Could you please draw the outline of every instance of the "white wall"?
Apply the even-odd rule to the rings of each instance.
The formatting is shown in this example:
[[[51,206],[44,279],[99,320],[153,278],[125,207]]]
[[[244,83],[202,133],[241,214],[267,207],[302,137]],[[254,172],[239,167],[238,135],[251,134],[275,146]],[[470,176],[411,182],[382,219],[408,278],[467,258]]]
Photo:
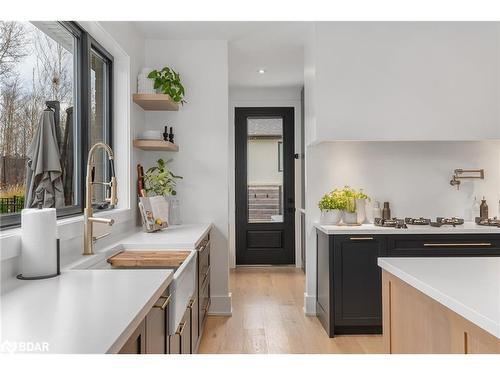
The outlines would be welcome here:
[[[234,169],[235,171],[234,112],[236,107],[294,107],[295,127],[295,146],[296,154],[300,148],[300,128],[301,110],[300,87],[259,88],[231,87],[229,93],[229,146],[228,150],[229,168],[229,241],[230,265],[233,269],[236,265],[235,244],[235,180]],[[296,266],[301,267],[300,247],[300,213],[298,209],[295,216],[296,260]],[[297,209],[300,202],[301,190],[300,180],[301,176],[300,160],[295,160],[295,200]]]
[[[175,141],[180,147],[179,153],[141,152],[140,161],[147,169],[160,157],[173,159],[171,166],[172,170],[184,178],[178,185],[178,195],[181,205],[181,214],[184,222],[213,222],[215,226],[212,239],[211,256],[211,286],[212,302],[209,313],[216,314],[231,314],[231,301],[228,287],[229,279],[228,254],[228,162],[227,158],[228,142],[228,52],[226,41],[182,41],[146,40],[145,65],[152,68],[170,67],[179,72],[186,90],[187,103],[177,112],[150,112],[146,113],[144,129],[161,129],[167,124],[174,127]]]
[[[129,22],[81,22],[82,26],[105,48],[114,56],[114,71],[115,75],[114,86],[114,115],[113,115],[115,163],[118,185],[118,193],[119,201],[118,208],[108,213],[97,215],[104,216],[112,216],[115,220],[115,224],[111,229],[112,235],[94,244],[96,249],[102,248],[117,240],[136,225],[135,216],[135,189],[130,192],[129,187],[135,187],[135,174],[130,173],[130,166],[135,164],[137,153],[131,146],[132,135],[136,132],[135,127],[143,123],[144,116],[143,111],[132,107],[131,93],[135,91],[137,73],[143,64],[144,54],[144,41]],[[2,292],[12,286],[10,282],[20,271],[20,253],[21,249],[20,228],[0,231],[1,283]],[[58,234],[61,241],[61,261],[63,265],[70,263],[82,256],[83,246],[83,215],[58,221]]]
[[[314,67],[306,71],[306,77],[315,76],[315,90],[311,91],[316,109],[316,123],[311,124],[311,142],[343,140],[473,140],[496,139],[500,136],[498,120],[499,88],[499,25],[494,22],[322,22],[315,25],[315,35],[307,47],[306,66],[314,59]]]
[[[312,223],[319,220],[320,211],[317,207],[317,203],[323,194],[333,188],[348,185],[362,189],[375,200],[390,202],[392,216],[403,217],[426,217],[434,220],[438,216],[456,216],[471,220],[471,207],[475,195],[479,198],[485,195],[489,208],[489,217],[498,215],[498,204],[500,197],[500,141],[436,142],[326,142],[319,145],[308,147],[307,153],[308,171],[307,179],[315,183],[307,185],[307,214],[308,222],[307,231],[308,237],[307,250],[306,313],[312,313],[316,310],[313,303],[316,292],[316,236]],[[463,180],[459,190],[449,184],[455,168],[473,169],[485,168],[485,180]]]

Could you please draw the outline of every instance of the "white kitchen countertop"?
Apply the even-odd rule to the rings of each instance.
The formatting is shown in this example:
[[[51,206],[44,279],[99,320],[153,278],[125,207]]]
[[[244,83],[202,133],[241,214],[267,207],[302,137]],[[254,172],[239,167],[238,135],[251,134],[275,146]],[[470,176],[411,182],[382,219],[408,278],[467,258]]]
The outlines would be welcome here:
[[[174,271],[163,269],[134,270],[78,269],[77,265],[95,262],[108,252],[120,247],[145,249],[195,249],[204,236],[211,230],[213,224],[188,224],[170,227],[156,233],[145,233],[139,228],[134,232],[93,255],[84,257],[64,268],[61,275],[56,278],[32,281],[14,280],[15,286],[1,296],[0,352],[11,351],[24,351],[20,345],[29,342],[43,344],[48,343],[48,353],[114,353],[120,349],[173,279]]]
[[[500,234],[500,228],[492,226],[480,226],[473,222],[466,222],[462,225],[457,225],[456,227],[445,225],[441,227],[432,227],[429,225],[410,225],[405,229],[401,229],[386,227],[375,226],[374,224],[364,224],[357,226],[333,225],[324,225],[317,223],[313,224],[316,228],[328,235],[333,234],[343,235],[358,234],[480,234],[484,233],[491,234],[491,233]]]
[[[146,233],[140,230],[118,241],[122,244],[127,245],[127,247],[138,246],[154,248],[159,246],[167,249],[195,249],[204,237],[211,229],[214,226],[210,223],[204,224],[188,224],[171,226],[161,231],[150,233]]]
[[[64,271],[58,278],[32,281],[18,281],[23,285],[1,296],[1,344],[0,348],[2,352],[23,351],[21,345],[28,343],[41,344],[42,350],[46,346],[48,353],[116,353],[126,341],[171,282],[174,270],[148,270],[78,270]]]
[[[478,326],[500,339],[500,257],[482,257],[478,258],[462,257],[460,258],[379,258],[378,263],[380,267]]]

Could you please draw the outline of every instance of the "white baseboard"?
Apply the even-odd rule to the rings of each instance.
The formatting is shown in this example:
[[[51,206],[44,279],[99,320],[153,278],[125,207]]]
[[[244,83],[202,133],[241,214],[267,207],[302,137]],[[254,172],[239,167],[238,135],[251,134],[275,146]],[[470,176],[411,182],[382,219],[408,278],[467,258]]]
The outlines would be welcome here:
[[[208,315],[223,316],[232,316],[232,296],[229,292],[228,295],[217,296],[213,295],[211,297],[211,304],[209,310]]]
[[[304,293],[304,311],[305,315],[310,316],[316,316],[316,296],[312,296],[307,294],[308,293]]]

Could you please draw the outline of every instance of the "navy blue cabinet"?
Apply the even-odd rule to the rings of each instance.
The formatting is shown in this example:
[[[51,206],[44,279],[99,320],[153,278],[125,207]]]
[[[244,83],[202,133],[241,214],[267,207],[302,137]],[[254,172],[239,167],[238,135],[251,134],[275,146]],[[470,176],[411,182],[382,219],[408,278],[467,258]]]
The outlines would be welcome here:
[[[317,289],[316,306],[318,318],[330,337],[339,334],[362,334],[382,332],[381,271],[377,264],[378,257],[432,257],[455,256],[500,256],[500,234],[443,234],[421,235],[404,234],[386,235],[365,234],[359,235],[328,235],[317,229],[317,276],[316,283]]]

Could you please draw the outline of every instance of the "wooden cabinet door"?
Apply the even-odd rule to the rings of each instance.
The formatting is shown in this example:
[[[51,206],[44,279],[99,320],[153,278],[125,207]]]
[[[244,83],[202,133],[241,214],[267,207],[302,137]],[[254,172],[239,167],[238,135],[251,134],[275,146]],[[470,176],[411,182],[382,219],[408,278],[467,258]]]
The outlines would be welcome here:
[[[176,330],[175,334],[169,337],[170,354],[191,354],[191,325],[190,308],[188,307],[185,311],[184,315]]]
[[[145,353],[146,341],[145,337],[146,337],[145,321],[142,321],[138,327],[133,333],[128,340],[120,350],[118,354],[141,354]]]
[[[174,334],[169,336],[169,354],[181,354],[181,348],[180,337],[178,334]]]
[[[166,291],[163,296],[158,299],[158,300],[146,317],[146,354],[164,354],[168,353],[167,346],[167,311],[170,297]]]
[[[356,327],[375,327],[373,332],[381,332],[382,317],[381,270],[378,266],[377,261],[379,256],[386,256],[385,236],[367,235],[352,235],[350,236],[334,236],[333,263],[333,303],[335,326],[354,327],[351,333],[356,333]]]
[[[196,291],[195,295],[190,302],[189,308],[190,312],[191,332],[191,346],[190,350],[191,354],[196,353],[199,337],[199,325],[198,327],[199,315],[198,298],[196,297],[198,293]]]
[[[186,310],[178,331],[179,332],[181,348],[181,354],[191,354],[191,317],[190,310],[188,307]]]

